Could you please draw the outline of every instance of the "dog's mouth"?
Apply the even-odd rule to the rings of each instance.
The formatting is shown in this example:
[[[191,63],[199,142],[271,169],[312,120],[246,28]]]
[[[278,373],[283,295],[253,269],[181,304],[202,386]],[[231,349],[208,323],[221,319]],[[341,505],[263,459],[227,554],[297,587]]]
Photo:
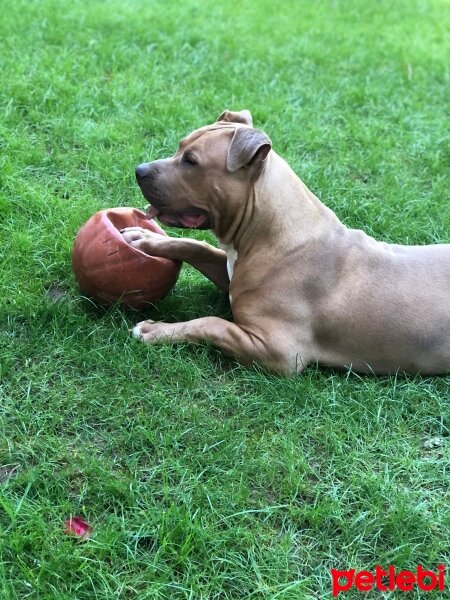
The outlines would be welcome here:
[[[166,212],[150,205],[146,211],[146,217],[149,219],[157,218],[162,224],[173,227],[193,229],[211,229],[211,223],[210,218],[207,212],[201,209],[191,209],[184,212]]]

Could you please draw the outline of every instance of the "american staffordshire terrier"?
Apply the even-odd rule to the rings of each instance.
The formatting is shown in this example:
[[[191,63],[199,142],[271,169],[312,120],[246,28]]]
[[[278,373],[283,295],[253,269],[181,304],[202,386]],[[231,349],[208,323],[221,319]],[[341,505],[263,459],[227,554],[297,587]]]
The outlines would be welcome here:
[[[164,224],[184,228],[211,229],[219,241],[221,250],[201,241],[166,237],[138,228],[127,228],[122,233],[127,242],[144,253],[185,261],[200,271],[221,289],[229,293],[234,322],[215,317],[205,317],[181,323],[141,322],[134,329],[134,334],[146,343],[207,341],[246,364],[257,362],[275,373],[296,374],[313,362],[368,373],[380,374],[398,372],[440,374],[450,372],[450,244],[418,246],[405,246],[377,241],[359,230],[347,228],[330,209],[321,203],[274,150],[266,134],[254,128],[250,113],[225,111],[214,124],[198,129],[182,140],[174,156],[137,166],[136,176],[143,195],[151,204],[147,214]]]

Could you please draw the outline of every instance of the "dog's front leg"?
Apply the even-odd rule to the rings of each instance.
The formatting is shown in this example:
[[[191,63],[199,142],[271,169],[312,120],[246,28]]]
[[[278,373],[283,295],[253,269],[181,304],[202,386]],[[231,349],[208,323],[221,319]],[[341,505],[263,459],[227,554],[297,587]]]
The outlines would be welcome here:
[[[198,270],[222,290],[226,292],[229,290],[229,279],[227,271],[227,257],[225,252],[212,246],[208,243],[187,238],[174,238],[155,233],[140,227],[130,227],[121,231],[124,238],[130,245],[149,255],[158,256],[186,262]]]
[[[138,323],[133,330],[134,336],[149,344],[155,344],[185,342],[206,342],[218,348],[225,354],[233,357],[245,364],[256,362],[264,366],[271,371],[279,373],[292,374],[293,370],[292,366],[282,360],[280,356],[271,348],[266,345],[263,340],[234,323],[218,317],[204,317],[185,322],[177,323],[166,323],[149,320]]]

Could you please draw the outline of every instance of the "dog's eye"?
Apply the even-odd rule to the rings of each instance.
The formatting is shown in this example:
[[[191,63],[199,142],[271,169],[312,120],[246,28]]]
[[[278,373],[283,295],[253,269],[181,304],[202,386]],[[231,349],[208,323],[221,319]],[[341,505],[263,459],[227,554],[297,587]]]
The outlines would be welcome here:
[[[195,157],[191,153],[187,153],[183,155],[181,161],[182,164],[192,165],[196,165],[199,163],[198,162]]]

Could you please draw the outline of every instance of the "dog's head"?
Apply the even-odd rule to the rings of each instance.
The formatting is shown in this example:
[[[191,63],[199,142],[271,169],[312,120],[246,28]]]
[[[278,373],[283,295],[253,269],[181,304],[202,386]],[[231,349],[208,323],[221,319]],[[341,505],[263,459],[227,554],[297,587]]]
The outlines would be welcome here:
[[[207,229],[218,229],[221,221],[231,218],[247,200],[250,186],[259,174],[271,148],[271,140],[261,131],[253,128],[252,119],[249,111],[234,112],[224,111],[214,124],[200,128],[181,140],[177,151],[172,157],[139,165],[136,169],[136,178],[144,196],[151,205],[147,213],[149,217],[157,217],[163,224],[184,228]]]

